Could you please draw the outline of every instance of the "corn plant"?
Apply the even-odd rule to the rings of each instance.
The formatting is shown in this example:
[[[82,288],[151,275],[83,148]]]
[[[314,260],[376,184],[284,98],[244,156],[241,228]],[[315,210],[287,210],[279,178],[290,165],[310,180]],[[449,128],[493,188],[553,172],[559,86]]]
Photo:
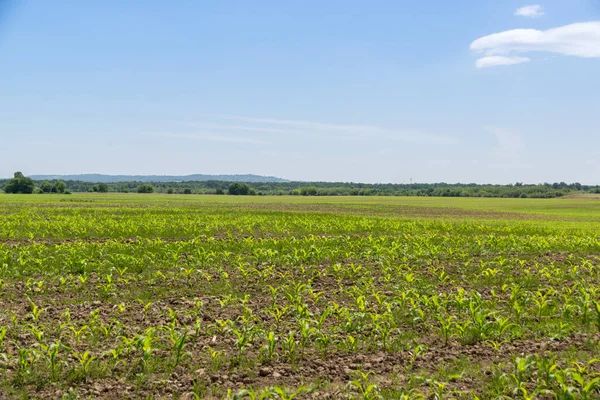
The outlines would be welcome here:
[[[263,335],[266,342],[264,346],[262,347],[261,351],[265,360],[269,361],[273,359],[275,355],[277,344],[279,339],[273,331],[269,331],[269,332]]]
[[[87,350],[81,353],[76,351],[72,352],[73,357],[79,362],[80,366],[81,376],[84,381],[88,381],[87,380],[90,370],[92,363],[96,358],[96,356],[92,356]]]
[[[256,327],[244,327],[240,330],[236,329],[230,329],[230,331],[235,337],[235,343],[237,347],[237,357],[241,358],[245,350],[251,343],[255,335],[256,331]]]
[[[186,343],[187,337],[187,332],[177,332],[174,330],[170,330],[170,338],[173,345],[174,361],[174,367],[178,366],[182,357],[183,353],[182,353]]]
[[[29,300],[30,313],[29,315],[33,321],[37,322],[41,314],[44,310],[44,309],[39,307],[31,300]]]
[[[372,400],[382,398],[380,394],[380,388],[376,385],[370,382],[370,373],[364,373],[361,371],[356,371],[356,378],[350,381],[350,386],[359,393],[362,399],[367,400]]]
[[[154,337],[156,329],[154,328],[147,328],[144,333],[140,334],[133,338],[133,342],[137,348],[142,351],[142,366],[144,371],[148,370],[150,360],[152,356],[156,349],[154,346]]]
[[[2,348],[4,341],[5,338],[8,331],[6,327],[2,326],[1,328],[0,326],[0,349]]]

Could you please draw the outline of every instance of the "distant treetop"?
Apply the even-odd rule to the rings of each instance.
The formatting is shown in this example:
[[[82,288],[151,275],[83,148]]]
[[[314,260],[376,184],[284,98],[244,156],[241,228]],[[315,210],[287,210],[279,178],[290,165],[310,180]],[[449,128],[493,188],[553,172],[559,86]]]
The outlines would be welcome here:
[[[176,176],[178,175],[114,175],[92,174],[82,174],[80,175],[35,175],[31,177],[36,181],[51,180],[79,181],[83,182],[100,183],[133,182],[142,182],[146,183],[153,182],[184,182],[217,181],[240,182],[249,182],[253,183],[264,182],[288,182],[288,180],[276,177],[250,174],[232,175],[215,175],[199,174]]]
[[[11,179],[4,188],[5,193],[18,194],[30,194],[34,192],[35,186],[34,181],[30,178],[24,176],[22,172],[14,172],[14,178]]]

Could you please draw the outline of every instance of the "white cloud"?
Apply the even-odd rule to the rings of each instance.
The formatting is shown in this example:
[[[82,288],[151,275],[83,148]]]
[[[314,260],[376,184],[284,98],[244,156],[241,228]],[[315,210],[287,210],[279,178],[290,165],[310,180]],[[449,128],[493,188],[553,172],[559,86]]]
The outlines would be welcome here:
[[[476,68],[484,68],[494,66],[508,65],[512,65],[529,62],[531,60],[526,57],[510,56],[512,57],[502,56],[488,56],[478,59],[476,62]]]
[[[479,38],[471,43],[470,49],[478,53],[482,53],[486,56],[477,61],[483,66],[504,65],[487,61],[487,65],[485,59],[494,56],[501,56],[514,59],[519,58],[523,59],[526,57],[516,57],[515,54],[521,54],[527,52],[546,52],[588,58],[600,58],[600,21],[592,21],[572,24],[543,31],[532,29],[516,29],[493,34]]]
[[[541,5],[528,5],[530,6],[525,6],[517,9],[514,14],[515,16],[530,17],[537,17],[541,16],[545,14]]]

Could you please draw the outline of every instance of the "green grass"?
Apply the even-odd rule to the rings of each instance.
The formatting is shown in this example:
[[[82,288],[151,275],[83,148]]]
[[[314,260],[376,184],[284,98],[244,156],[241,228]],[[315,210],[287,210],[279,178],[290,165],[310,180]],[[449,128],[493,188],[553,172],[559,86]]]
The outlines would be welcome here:
[[[598,398],[599,375],[600,290],[600,201],[589,199],[500,199],[384,197],[260,197],[112,194],[0,196],[0,391],[17,398],[148,397],[250,398],[261,395],[270,398],[325,396],[349,398]]]

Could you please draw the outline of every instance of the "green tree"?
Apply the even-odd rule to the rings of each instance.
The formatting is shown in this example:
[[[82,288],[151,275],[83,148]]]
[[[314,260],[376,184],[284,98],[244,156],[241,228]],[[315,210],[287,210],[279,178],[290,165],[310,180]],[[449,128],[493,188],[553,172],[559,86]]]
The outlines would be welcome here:
[[[103,193],[107,193],[108,191],[108,185],[105,183],[101,183],[97,185],[98,191],[98,192]]]
[[[228,191],[230,195],[248,195],[250,192],[250,188],[248,184],[244,183],[234,182],[229,187]]]
[[[35,185],[32,179],[24,176],[21,172],[14,172],[14,178],[9,181],[3,190],[7,193],[13,193],[30,194],[34,192]]]
[[[317,188],[313,186],[311,187],[303,187],[300,189],[301,195],[306,196],[316,196],[317,194]]]
[[[53,192],[62,193],[64,193],[67,187],[65,182],[63,181],[56,181],[53,188],[54,188]]]
[[[183,193],[186,194],[192,194],[192,190],[189,188],[185,188]]]
[[[46,181],[45,181],[40,185],[40,189],[42,193],[51,193],[52,191],[52,185],[50,182]]]
[[[152,185],[148,184],[142,184],[137,188],[137,192],[140,193],[152,193],[154,192],[154,188]]]

